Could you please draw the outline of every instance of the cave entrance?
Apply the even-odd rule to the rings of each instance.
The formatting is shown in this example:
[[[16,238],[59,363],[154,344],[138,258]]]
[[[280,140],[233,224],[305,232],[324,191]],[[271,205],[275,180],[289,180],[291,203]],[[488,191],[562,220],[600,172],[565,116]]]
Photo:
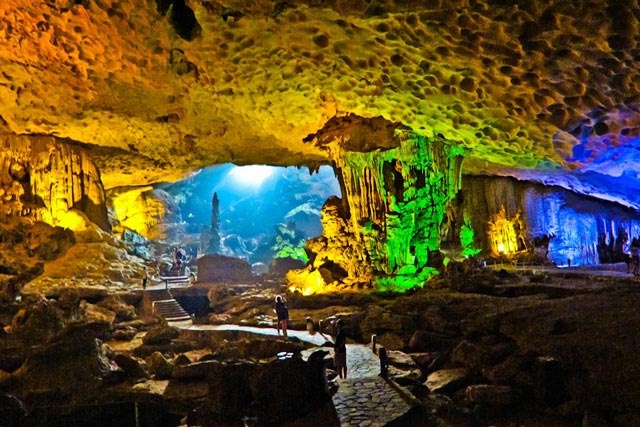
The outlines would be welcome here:
[[[250,263],[255,273],[262,273],[274,258],[289,257],[307,262],[304,247],[306,240],[322,234],[320,212],[323,204],[332,195],[341,196],[340,186],[331,166],[323,166],[312,173],[307,167],[277,167],[262,165],[236,166],[230,163],[204,169],[187,179],[167,186],[164,190],[172,196],[180,208],[181,216],[188,234],[200,235],[205,230],[209,230],[208,242],[199,241],[198,254],[213,253],[241,258]],[[180,241],[186,242],[195,240],[186,235]]]

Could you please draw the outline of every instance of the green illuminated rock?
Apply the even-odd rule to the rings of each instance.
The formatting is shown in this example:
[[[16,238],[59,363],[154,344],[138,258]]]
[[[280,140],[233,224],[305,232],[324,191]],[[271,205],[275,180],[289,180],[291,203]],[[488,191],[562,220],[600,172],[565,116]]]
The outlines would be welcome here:
[[[342,190],[342,199],[331,197],[322,208],[323,235],[308,241],[305,248],[310,260],[306,269],[288,273],[287,279],[291,287],[306,295],[317,292],[346,291],[360,291],[369,289],[401,291],[424,285],[425,281],[437,273],[444,260],[430,256],[439,252],[441,227],[449,203],[459,191],[461,184],[461,165],[465,151],[444,142],[442,138],[427,138],[385,122],[358,119],[362,122],[348,134],[339,134],[331,127],[310,139],[329,153]],[[371,149],[369,139],[385,140],[384,148]],[[350,116],[349,121],[359,120]],[[339,122],[333,127],[341,128]]]
[[[440,242],[439,230],[448,204],[460,188],[460,169],[463,151],[438,140],[425,138],[408,132],[399,132],[397,136],[400,142],[398,147],[382,151],[378,150],[364,153],[356,152],[346,152],[343,158],[338,160],[338,168],[345,192],[343,196],[349,208],[354,238],[361,242],[373,269],[373,280],[380,290],[401,290],[421,285],[438,270],[428,266],[429,253],[438,250]]]

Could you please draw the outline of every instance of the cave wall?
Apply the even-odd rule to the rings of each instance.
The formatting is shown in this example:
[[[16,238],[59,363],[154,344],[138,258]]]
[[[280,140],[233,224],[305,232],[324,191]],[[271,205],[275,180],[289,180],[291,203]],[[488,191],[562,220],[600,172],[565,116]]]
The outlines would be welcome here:
[[[99,171],[88,154],[83,149],[56,138],[48,136],[21,136],[3,133],[0,137],[0,212],[0,220],[6,221],[12,218],[19,218],[46,222],[52,225],[59,225],[71,228],[78,222],[78,215],[71,212],[81,212],[91,221],[106,230],[110,229],[105,204],[105,194]]]
[[[151,186],[143,186],[139,187],[123,187],[107,190],[108,201],[113,211],[115,224],[113,228],[114,232],[119,233],[126,229],[132,230],[148,239],[160,239],[175,238],[171,229],[182,223],[182,216],[180,208],[174,197],[165,191]]]
[[[474,245],[481,249],[484,256],[501,256],[526,258],[535,253],[545,255],[546,259],[560,266],[569,265],[569,259],[572,266],[624,261],[623,245],[626,235],[629,243],[633,237],[640,237],[640,216],[635,211],[614,203],[583,196],[558,187],[550,187],[514,179],[464,175],[459,201],[462,207],[457,223],[467,220],[474,232]],[[503,218],[505,223],[513,224],[516,252],[496,253],[492,240],[491,228],[498,218]]]

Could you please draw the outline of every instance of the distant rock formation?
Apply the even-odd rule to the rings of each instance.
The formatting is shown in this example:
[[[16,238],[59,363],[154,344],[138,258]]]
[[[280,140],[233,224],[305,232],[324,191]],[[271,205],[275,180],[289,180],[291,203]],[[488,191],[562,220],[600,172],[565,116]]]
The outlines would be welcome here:
[[[552,262],[561,266],[570,264],[575,266],[624,261],[623,245],[634,237],[640,237],[640,216],[633,210],[616,203],[583,196],[562,188],[542,185],[513,179],[464,175],[461,194],[462,205],[456,208],[458,218],[452,220],[457,231],[451,234],[460,234],[460,225],[466,222],[474,231],[474,244],[483,250],[481,256],[534,260],[538,262]]]
[[[202,243],[205,253],[219,253],[220,251],[221,241],[219,231],[220,216],[219,215],[219,199],[216,191],[214,193],[212,199],[212,211],[211,226],[209,230],[203,232],[202,239]]]
[[[243,282],[250,282],[253,278],[251,267],[246,261],[236,258],[215,254],[208,254],[199,258],[197,262],[198,270],[198,282],[215,282],[213,283],[230,282],[234,283]]]

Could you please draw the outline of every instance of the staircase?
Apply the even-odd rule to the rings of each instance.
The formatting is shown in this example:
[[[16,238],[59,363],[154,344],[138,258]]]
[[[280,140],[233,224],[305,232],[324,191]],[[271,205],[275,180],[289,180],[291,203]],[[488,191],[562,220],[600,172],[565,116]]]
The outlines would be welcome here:
[[[165,319],[170,325],[177,326],[188,326],[192,324],[192,318],[180,305],[173,297],[168,289],[157,289],[155,290],[148,290],[144,292],[144,299],[146,300],[145,307],[149,307],[151,311]]]

